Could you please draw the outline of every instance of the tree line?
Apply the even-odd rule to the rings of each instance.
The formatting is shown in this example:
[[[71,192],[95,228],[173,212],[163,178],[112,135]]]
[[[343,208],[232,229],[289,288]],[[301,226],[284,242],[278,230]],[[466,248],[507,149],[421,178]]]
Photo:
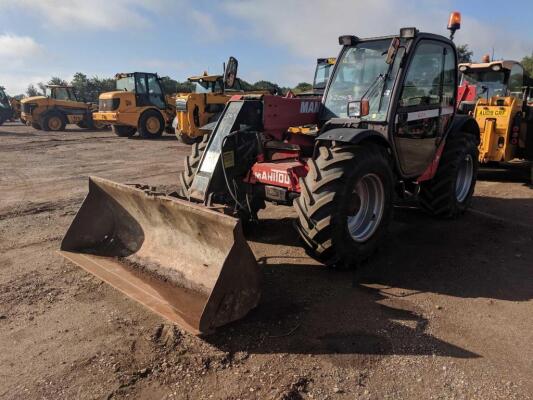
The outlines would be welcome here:
[[[90,102],[98,102],[98,97],[100,93],[107,92],[115,90],[115,82],[114,78],[101,78],[97,76],[90,78],[85,73],[77,72],[69,82],[59,77],[53,77],[46,83],[41,82],[36,85],[30,84],[27,89],[26,94],[28,96],[44,95],[47,83],[49,85],[65,85],[69,84],[73,86],[77,95],[80,100]],[[292,88],[279,86],[278,84],[265,80],[252,83],[247,82],[241,79],[241,86],[246,91],[267,91],[285,94],[290,90],[296,93],[312,90],[312,84],[306,82],[302,82]],[[188,93],[193,91],[194,85],[188,81],[178,81],[165,76],[161,82],[166,94],[178,93]],[[473,62],[473,52],[467,44],[457,45],[458,59],[460,63],[467,62]],[[521,62],[526,72],[531,77],[533,77],[533,51],[531,55],[523,57]],[[23,97],[21,95],[14,97]]]
[[[77,72],[69,82],[59,77],[53,77],[45,83],[41,82],[35,85],[30,83],[25,94],[29,97],[43,95],[45,94],[47,85],[72,85],[79,100],[89,102],[98,102],[98,98],[99,94],[115,90],[115,78],[101,78],[97,76],[90,78],[85,73]],[[291,90],[297,93],[310,90],[312,89],[312,84],[304,82],[300,83],[293,88],[282,87],[275,83],[269,81],[263,80],[253,83],[247,82],[241,79],[241,86],[246,91],[267,91],[280,93],[284,94]],[[166,94],[179,93],[188,93],[192,92],[194,88],[194,84],[188,81],[181,82],[164,76],[161,81],[164,90]]]

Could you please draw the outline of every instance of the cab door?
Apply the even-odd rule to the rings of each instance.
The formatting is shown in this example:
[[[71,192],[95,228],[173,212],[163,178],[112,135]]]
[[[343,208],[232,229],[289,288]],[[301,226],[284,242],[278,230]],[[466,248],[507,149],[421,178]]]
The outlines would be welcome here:
[[[137,107],[143,107],[151,105],[150,100],[148,96],[147,84],[146,75],[145,73],[135,73],[135,87],[136,103]]]
[[[418,42],[405,72],[394,122],[393,134],[401,169],[405,176],[416,176],[422,174],[433,159],[436,149],[447,129],[455,111],[454,107],[457,81],[455,52],[451,46],[443,42],[425,39]]]

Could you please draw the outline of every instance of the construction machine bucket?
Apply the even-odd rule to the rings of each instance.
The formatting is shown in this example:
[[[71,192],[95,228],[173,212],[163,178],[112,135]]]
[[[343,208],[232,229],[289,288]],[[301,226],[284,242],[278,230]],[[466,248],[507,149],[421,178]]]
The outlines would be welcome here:
[[[257,305],[260,295],[260,270],[254,256],[243,235],[240,220],[173,197],[150,193],[133,186],[120,184],[96,177],[90,177],[88,195],[62,241],[60,254],[135,300],[191,333],[199,334],[212,332],[215,328],[241,318]]]

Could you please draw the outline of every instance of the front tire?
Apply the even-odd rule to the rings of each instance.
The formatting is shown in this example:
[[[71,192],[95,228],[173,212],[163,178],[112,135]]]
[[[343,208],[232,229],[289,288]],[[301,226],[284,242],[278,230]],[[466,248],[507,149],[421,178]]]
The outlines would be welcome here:
[[[393,178],[388,156],[383,148],[372,146],[328,146],[324,145],[319,148],[318,158],[308,160],[309,172],[305,179],[300,179],[301,195],[294,203],[298,217],[296,225],[308,252],[312,257],[325,264],[343,268],[355,266],[372,255],[384,236],[391,219]]]
[[[66,121],[64,116],[58,112],[52,112],[45,115],[42,122],[42,127],[44,131],[51,131],[55,132],[64,131],[66,126]]]
[[[136,132],[136,128],[124,125],[112,125],[112,130],[117,136],[122,137],[130,137],[134,136]]]
[[[165,128],[165,122],[161,114],[154,110],[146,110],[141,116],[139,122],[139,132],[140,136],[146,139],[151,139],[160,138]]]
[[[475,136],[465,133],[449,138],[446,144],[436,173],[432,180],[422,183],[420,194],[420,205],[432,215],[443,218],[453,218],[465,212],[470,204],[475,187],[478,169],[478,147]]]
[[[191,155],[187,156],[184,161],[184,170],[180,173],[179,178],[181,186],[181,191],[180,195],[184,197],[188,197],[188,192],[191,186],[193,181],[201,159],[203,154],[206,150],[209,139],[209,135],[207,134],[203,136],[201,141],[194,143],[191,149]]]

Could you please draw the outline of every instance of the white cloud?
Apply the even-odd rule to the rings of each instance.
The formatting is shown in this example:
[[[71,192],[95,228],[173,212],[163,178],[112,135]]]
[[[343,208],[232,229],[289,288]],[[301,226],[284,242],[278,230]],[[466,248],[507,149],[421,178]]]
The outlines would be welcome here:
[[[0,34],[0,59],[3,59],[2,65],[9,65],[14,63],[18,64],[23,60],[34,56],[41,52],[42,50],[41,46],[32,38],[28,36],[19,36],[7,33],[3,34]]]
[[[125,28],[134,30],[150,25],[149,19],[145,17],[147,12],[163,12],[163,4],[169,3],[169,0],[54,0],[39,1],[28,0],[1,0],[0,9],[15,8],[23,9],[27,14],[36,14],[43,25],[66,31],[72,31],[80,29],[88,29],[115,30]]]
[[[447,35],[446,26],[449,13],[452,9],[450,0],[404,0],[400,2],[396,0],[331,0],[327,1],[317,0],[227,0],[222,7],[224,11],[233,17],[242,21],[242,34],[253,34],[262,41],[257,45],[281,46],[286,48],[292,56],[292,60],[288,60],[285,71],[271,71],[268,76],[281,76],[281,83],[293,85],[303,80],[311,80],[316,57],[336,56],[338,52],[337,37],[343,34],[352,34],[363,37],[395,34],[403,26],[414,26],[424,31]],[[524,37],[507,25],[501,27],[485,24],[475,18],[463,15],[463,27],[456,35],[456,43],[468,43],[475,53],[475,57],[479,57],[495,48],[496,56],[519,59],[533,50],[533,39]],[[299,76],[294,73],[294,61],[297,57],[301,60],[297,63],[305,70],[305,76]]]

